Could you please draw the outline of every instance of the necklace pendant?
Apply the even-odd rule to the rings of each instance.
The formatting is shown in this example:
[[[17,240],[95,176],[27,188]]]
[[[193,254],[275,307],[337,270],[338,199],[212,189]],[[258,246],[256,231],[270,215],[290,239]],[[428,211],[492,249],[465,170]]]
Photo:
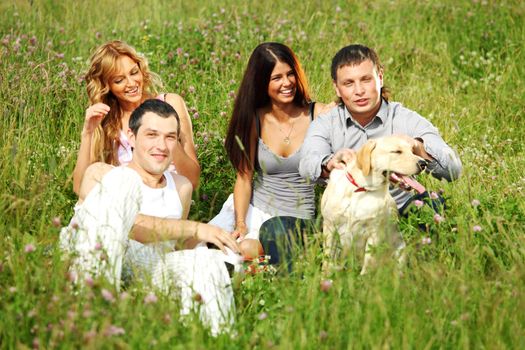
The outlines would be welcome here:
[[[290,143],[290,139],[287,135],[283,140],[283,142],[287,145],[291,144]]]

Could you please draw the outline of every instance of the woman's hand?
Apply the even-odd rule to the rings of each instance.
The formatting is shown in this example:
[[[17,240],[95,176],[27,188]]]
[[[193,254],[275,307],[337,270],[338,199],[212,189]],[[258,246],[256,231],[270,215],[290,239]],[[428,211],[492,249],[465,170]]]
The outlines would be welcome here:
[[[225,248],[226,247],[230,248],[234,253],[240,253],[240,249],[238,244],[235,240],[232,234],[220,228],[213,225],[208,224],[198,223],[197,230],[193,238],[197,239],[197,240],[211,243],[216,246],[226,254],[228,253]]]
[[[87,135],[91,135],[96,129],[100,124],[103,119],[108,113],[110,111],[110,107],[103,103],[97,103],[92,105],[86,109],[85,119],[82,134]]]
[[[244,238],[248,232],[248,229],[245,223],[243,222],[240,222],[236,223],[234,231],[232,232],[232,236],[236,239],[240,238],[241,240],[244,239]]]

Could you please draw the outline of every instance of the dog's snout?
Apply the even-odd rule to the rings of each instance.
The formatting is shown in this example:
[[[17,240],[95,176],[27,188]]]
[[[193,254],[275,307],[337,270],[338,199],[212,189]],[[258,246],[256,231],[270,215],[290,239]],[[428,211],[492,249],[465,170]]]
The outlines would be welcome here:
[[[429,163],[425,160],[419,160],[417,164],[419,169],[422,171],[425,170],[428,164]]]

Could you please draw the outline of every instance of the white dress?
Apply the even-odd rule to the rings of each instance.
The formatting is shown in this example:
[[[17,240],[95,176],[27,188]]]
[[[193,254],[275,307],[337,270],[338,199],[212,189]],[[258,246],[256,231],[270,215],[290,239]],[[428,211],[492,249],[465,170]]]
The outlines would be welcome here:
[[[77,208],[69,226],[62,229],[60,237],[61,247],[67,251],[74,253],[71,270],[79,277],[103,275],[118,288],[122,277],[138,278],[149,283],[158,290],[180,299],[182,307],[181,314],[188,314],[193,308],[197,308],[195,295],[199,293],[201,300],[198,308],[201,320],[210,327],[212,333],[216,334],[230,327],[233,322],[234,303],[231,282],[220,252],[202,245],[192,250],[173,251],[173,242],[161,242],[150,244],[142,244],[127,237],[138,213],[159,217],[176,219],[182,216],[182,206],[171,174],[166,172],[167,187],[155,189],[146,186],[135,171],[126,167],[117,167],[108,172],[99,183],[94,187],[81,205]]]

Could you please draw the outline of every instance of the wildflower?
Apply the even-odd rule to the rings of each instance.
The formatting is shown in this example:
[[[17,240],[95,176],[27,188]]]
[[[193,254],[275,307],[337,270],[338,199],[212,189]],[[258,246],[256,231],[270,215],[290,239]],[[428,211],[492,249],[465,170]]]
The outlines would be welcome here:
[[[220,115],[221,117],[225,117],[227,115],[226,112],[222,111],[221,110]]]
[[[52,225],[57,228],[61,226],[61,218],[57,216],[52,219]]]
[[[37,315],[37,311],[35,309],[31,309],[27,314],[28,319],[29,318],[32,318]]]
[[[189,86],[188,90],[192,95],[195,91],[195,87],[193,86]]]
[[[36,249],[36,247],[32,244],[27,244],[24,248],[24,252],[26,253],[30,253],[35,251]]]
[[[478,232],[482,231],[482,227],[479,225],[474,225],[476,226],[472,226],[474,227],[472,228],[474,232]]]
[[[424,237],[421,239],[421,243],[424,245],[428,245],[432,243],[432,241],[430,237]]]
[[[424,203],[423,201],[419,200],[414,200],[414,205],[418,208],[419,208],[423,207]]]
[[[110,291],[106,289],[102,289],[101,292],[101,294],[104,300],[108,301],[108,302],[112,303],[116,300],[115,299],[113,295]]]
[[[166,313],[163,317],[162,319],[165,324],[170,324],[172,320],[171,316],[170,315]]]
[[[321,330],[319,333],[319,339],[322,341],[326,339],[327,339],[328,335],[328,334],[325,330]]]
[[[38,337],[35,337],[32,342],[32,345],[33,349],[37,349],[40,348],[40,342]]]
[[[100,242],[96,242],[94,248],[96,250],[101,250],[102,248],[102,243]]]
[[[119,300],[125,300],[129,299],[130,295],[125,291],[121,293],[119,298],[121,299]]]
[[[233,99],[235,97],[235,93],[232,89],[230,92],[229,90],[228,96]]]
[[[438,224],[444,221],[445,220],[440,214],[436,213],[433,218],[435,223]]]
[[[195,293],[193,297],[193,300],[198,303],[201,303],[203,300],[203,298],[201,294],[199,293]]]
[[[430,198],[433,199],[438,199],[439,197],[437,193],[433,191],[430,193]]]
[[[203,201],[207,201],[208,199],[208,195],[207,194],[203,194],[201,197],[201,198]]]
[[[258,315],[258,319],[261,321],[266,319],[268,318],[268,314],[265,312],[263,312]]]
[[[153,304],[157,303],[158,299],[156,295],[154,293],[150,292],[144,298],[144,304]]]
[[[71,221],[71,228],[76,231],[77,229],[78,231],[78,222],[74,221]]]
[[[125,331],[123,328],[115,326],[116,325],[109,325],[104,332],[104,335],[108,337],[111,336],[125,335]]]
[[[89,331],[84,333],[83,338],[85,342],[88,342],[95,338],[97,334],[95,330],[91,330]]]
[[[177,55],[181,56],[183,53],[183,49],[179,47],[179,48],[176,49],[176,51]]]
[[[199,117],[199,113],[197,112],[196,112],[193,114],[193,118],[196,119],[200,118]]]
[[[326,293],[327,292],[331,289],[333,284],[332,280],[324,280],[320,282],[320,287],[321,291]]]
[[[94,283],[94,281],[92,277],[88,275],[88,276],[85,277],[85,284],[89,287],[93,287]]]
[[[101,37],[101,33],[100,32],[96,32],[95,35],[96,39],[100,39]]]
[[[61,59],[63,59],[65,55],[63,54],[65,53],[57,53],[56,56],[56,58]]]
[[[471,205],[474,207],[476,207],[480,205],[480,201],[476,199],[474,199],[471,201]]]

